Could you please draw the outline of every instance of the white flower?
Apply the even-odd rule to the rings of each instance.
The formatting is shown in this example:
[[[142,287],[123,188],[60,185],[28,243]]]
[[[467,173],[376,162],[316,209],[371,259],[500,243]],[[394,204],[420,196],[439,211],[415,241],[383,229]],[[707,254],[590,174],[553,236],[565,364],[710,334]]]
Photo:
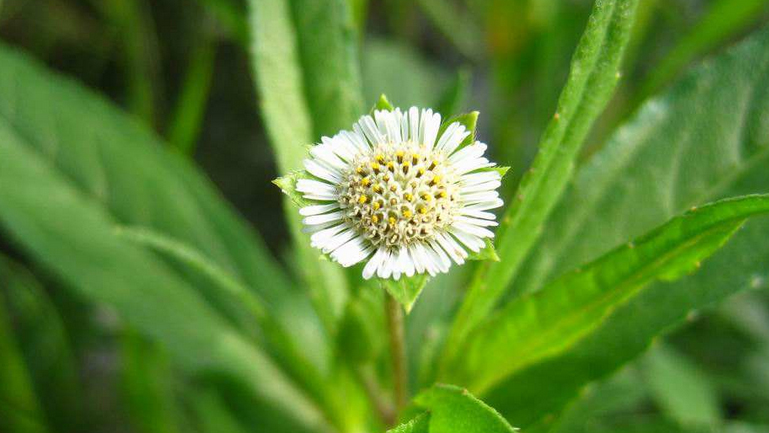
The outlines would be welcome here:
[[[458,148],[470,133],[460,122],[451,123],[440,136],[441,114],[413,107],[407,111],[375,111],[374,116],[362,116],[351,131],[342,131],[332,138],[323,137],[321,143],[311,148],[310,157],[303,162],[307,171],[317,179],[299,179],[295,189],[314,204],[300,209],[306,231],[312,233],[311,244],[345,267],[367,260],[362,277],[395,278],[427,272],[432,276],[449,270],[452,261],[461,265],[468,256],[467,250],[477,252],[486,246],[484,239],[495,236],[487,227],[496,226],[495,216],[488,210],[500,207],[503,203],[496,189],[501,185],[501,174],[495,170],[481,170],[495,165],[483,156],[487,146],[479,141]]]

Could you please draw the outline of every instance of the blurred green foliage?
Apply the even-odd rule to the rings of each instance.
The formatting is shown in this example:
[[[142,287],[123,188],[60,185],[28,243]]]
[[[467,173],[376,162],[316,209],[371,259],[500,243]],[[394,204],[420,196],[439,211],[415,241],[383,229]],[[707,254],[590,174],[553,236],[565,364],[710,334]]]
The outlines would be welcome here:
[[[483,112],[477,130],[499,164],[512,167],[504,185],[506,198],[515,192],[555,111],[594,2],[586,0],[194,0],[0,0],[0,215],[0,432],[111,432],[384,431],[389,408],[376,399],[392,387],[383,341],[382,297],[327,263],[315,261],[294,217],[285,218],[281,194],[269,181],[298,166],[306,145],[349,125],[384,93],[403,108],[412,105],[437,107],[447,116],[473,109]],[[560,283],[555,280],[691,208],[723,197],[768,191],[766,44],[768,0],[639,0],[614,94],[591,127],[574,135],[575,179],[564,178],[565,197],[548,217],[542,239],[520,263],[520,274],[501,296],[504,303]],[[538,364],[522,366],[480,397],[525,432],[764,432],[769,430],[769,315],[767,218],[749,223],[694,276],[655,284],[591,325],[587,338],[554,353],[535,353]],[[496,411],[452,388],[428,388],[440,373],[444,345],[474,264],[438,278],[426,287],[406,322],[411,389],[429,389],[415,401],[423,409],[438,400],[452,401],[394,431],[438,431],[464,409],[503,432],[510,428]],[[737,55],[684,72],[757,31],[759,35]],[[513,353],[518,341],[502,342]]]

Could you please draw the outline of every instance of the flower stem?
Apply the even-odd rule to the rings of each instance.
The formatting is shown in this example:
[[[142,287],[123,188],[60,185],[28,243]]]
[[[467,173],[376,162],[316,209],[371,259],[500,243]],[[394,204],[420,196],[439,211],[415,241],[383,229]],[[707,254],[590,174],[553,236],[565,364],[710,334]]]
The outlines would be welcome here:
[[[408,378],[405,351],[403,315],[403,310],[397,301],[387,292],[386,299],[386,310],[387,322],[389,330],[389,337],[394,387],[394,397],[396,410],[399,412],[406,406],[408,392],[407,387],[407,382]]]

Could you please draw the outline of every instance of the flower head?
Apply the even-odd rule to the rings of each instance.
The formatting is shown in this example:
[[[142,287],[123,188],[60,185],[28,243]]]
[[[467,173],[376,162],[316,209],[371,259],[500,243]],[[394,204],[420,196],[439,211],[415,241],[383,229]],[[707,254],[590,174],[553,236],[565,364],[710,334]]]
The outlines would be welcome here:
[[[404,113],[400,109],[375,111],[373,116],[362,116],[351,131],[343,131],[311,148],[309,158],[304,161],[305,168],[314,178],[298,179],[295,189],[313,204],[300,208],[307,231],[312,232],[311,243],[345,267],[367,260],[362,277],[395,278],[427,272],[431,275],[448,271],[452,261],[461,265],[468,257],[468,251],[479,252],[494,235],[487,227],[496,226],[495,216],[488,210],[503,206],[497,190],[501,183],[501,175],[484,156],[486,145],[478,141],[461,146],[470,133],[460,122],[449,123],[440,134],[441,114],[413,107]]]

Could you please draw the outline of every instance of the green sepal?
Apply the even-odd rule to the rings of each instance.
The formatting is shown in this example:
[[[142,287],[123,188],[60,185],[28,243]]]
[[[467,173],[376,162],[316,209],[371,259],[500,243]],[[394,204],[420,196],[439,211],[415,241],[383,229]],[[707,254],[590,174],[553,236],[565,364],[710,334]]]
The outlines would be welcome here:
[[[417,274],[411,277],[401,276],[400,280],[386,279],[379,279],[380,283],[388,292],[395,299],[402,305],[407,314],[410,312],[413,306],[429,279],[429,274],[424,273],[422,274]]]
[[[374,114],[374,111],[379,110],[394,111],[394,107],[387,98],[385,94],[381,94],[378,100],[375,105],[371,109],[369,114],[372,115]]]
[[[304,170],[300,170],[291,172],[288,174],[273,180],[272,183],[279,187],[283,193],[287,195],[294,204],[299,207],[304,207],[309,205],[316,204],[315,202],[304,198],[302,193],[296,190],[296,185],[299,179],[306,179],[319,180]]]

